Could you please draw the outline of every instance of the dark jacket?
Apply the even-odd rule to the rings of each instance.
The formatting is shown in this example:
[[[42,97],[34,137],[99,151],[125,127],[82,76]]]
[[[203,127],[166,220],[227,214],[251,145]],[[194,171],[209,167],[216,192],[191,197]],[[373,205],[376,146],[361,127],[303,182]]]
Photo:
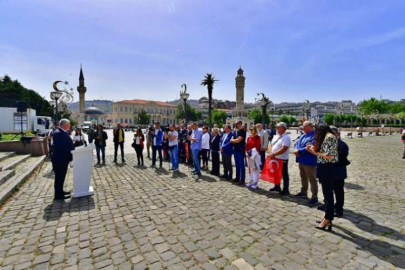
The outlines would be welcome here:
[[[339,180],[348,178],[347,177],[347,166],[351,163],[348,161],[349,149],[349,148],[347,144],[339,138],[338,141],[339,145],[338,148],[339,152],[338,163],[335,165],[337,166],[336,173],[336,179],[340,179]]]
[[[215,152],[221,151],[220,150],[220,144],[221,136],[219,135],[216,136],[210,139],[210,149]]]
[[[63,163],[69,163],[71,160],[72,156],[71,151],[75,149],[73,142],[71,138],[68,133],[61,128],[57,128],[54,133],[53,138],[53,147],[52,162]]]
[[[114,129],[113,132],[113,139],[114,143],[118,143],[119,138],[118,129]],[[122,132],[122,136],[124,141],[125,141],[125,133],[123,129],[121,127]]]
[[[94,144],[97,146],[106,146],[106,141],[108,138],[108,136],[106,132],[104,131],[102,131],[102,135],[101,138],[98,138],[98,133],[99,135],[98,131],[94,131],[93,134]]]

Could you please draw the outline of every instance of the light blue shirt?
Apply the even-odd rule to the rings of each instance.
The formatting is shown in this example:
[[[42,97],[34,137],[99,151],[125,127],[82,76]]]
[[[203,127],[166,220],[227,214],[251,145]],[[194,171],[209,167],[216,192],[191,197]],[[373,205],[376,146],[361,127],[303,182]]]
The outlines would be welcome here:
[[[201,150],[202,146],[202,131],[201,131],[199,129],[193,130],[191,136],[192,139],[197,139],[197,141],[192,141],[191,144],[191,148],[192,150],[196,149]]]

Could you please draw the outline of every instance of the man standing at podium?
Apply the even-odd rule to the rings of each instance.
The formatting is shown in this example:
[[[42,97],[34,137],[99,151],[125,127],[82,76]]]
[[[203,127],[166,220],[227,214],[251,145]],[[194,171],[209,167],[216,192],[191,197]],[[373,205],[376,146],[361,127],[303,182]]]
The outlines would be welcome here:
[[[54,200],[61,200],[66,199],[71,197],[70,192],[64,192],[63,188],[68,168],[69,163],[72,159],[71,151],[75,149],[73,142],[67,131],[70,129],[70,121],[67,119],[62,119],[59,123],[59,127],[55,131],[53,137],[53,148],[52,163],[55,174],[55,180],[54,184],[55,194]]]
[[[118,146],[120,146],[121,153],[122,163],[125,163],[124,152],[124,151],[125,132],[121,127],[121,123],[117,123],[117,128],[113,130],[114,151],[114,163],[117,163]]]

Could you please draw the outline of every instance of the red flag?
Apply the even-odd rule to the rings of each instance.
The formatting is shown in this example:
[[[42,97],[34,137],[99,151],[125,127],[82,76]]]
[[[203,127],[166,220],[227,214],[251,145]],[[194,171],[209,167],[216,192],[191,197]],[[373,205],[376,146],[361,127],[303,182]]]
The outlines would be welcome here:
[[[283,161],[279,159],[272,159],[269,157],[267,157],[260,177],[261,180],[266,181],[272,183],[276,185],[280,185],[282,177],[282,175]]]
[[[185,143],[185,149],[186,155],[186,159],[189,160],[189,144],[187,143]]]

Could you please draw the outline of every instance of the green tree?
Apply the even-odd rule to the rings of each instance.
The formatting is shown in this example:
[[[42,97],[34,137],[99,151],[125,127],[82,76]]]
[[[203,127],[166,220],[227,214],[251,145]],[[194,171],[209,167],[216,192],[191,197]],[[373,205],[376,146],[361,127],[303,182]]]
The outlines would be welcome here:
[[[290,118],[288,116],[284,115],[282,115],[279,119],[280,122],[283,122],[287,124],[288,126],[290,123]]]
[[[188,102],[187,105],[187,120],[190,121],[198,121],[202,119],[202,115],[201,113],[196,111]],[[184,110],[184,106],[181,104],[179,104],[177,108],[176,118],[179,119],[184,119],[185,117]]]
[[[35,109],[37,115],[46,116],[53,116],[53,110],[49,103],[45,98],[40,96],[36,91],[25,88],[18,80],[13,80],[7,75],[3,76],[5,77],[0,77],[0,107],[16,107],[16,102],[20,100],[27,102],[27,107],[30,108]]]
[[[213,110],[212,115],[212,119],[213,123],[218,125],[220,128],[226,121],[227,117],[227,113],[223,111],[217,110]]]
[[[289,116],[288,119],[289,117],[289,124],[291,124],[291,125],[295,123],[297,123],[297,119],[293,116]]]
[[[140,124],[143,125],[148,125],[150,123],[150,119],[151,117],[147,112],[145,109],[141,109],[138,113],[134,118],[134,123]]]
[[[206,86],[208,91],[209,108],[208,109],[209,127],[210,131],[212,127],[212,96],[213,88],[214,84],[219,80],[216,80],[214,76],[210,73],[207,73],[201,83],[201,86]]]
[[[334,120],[336,116],[336,115],[330,113],[326,113],[323,117],[323,121],[329,125],[332,125]]]
[[[262,123],[262,111],[259,109],[254,109],[249,112],[248,117],[253,119],[255,124],[260,123]],[[267,113],[265,116],[265,118],[266,124],[270,123],[270,117]]]

